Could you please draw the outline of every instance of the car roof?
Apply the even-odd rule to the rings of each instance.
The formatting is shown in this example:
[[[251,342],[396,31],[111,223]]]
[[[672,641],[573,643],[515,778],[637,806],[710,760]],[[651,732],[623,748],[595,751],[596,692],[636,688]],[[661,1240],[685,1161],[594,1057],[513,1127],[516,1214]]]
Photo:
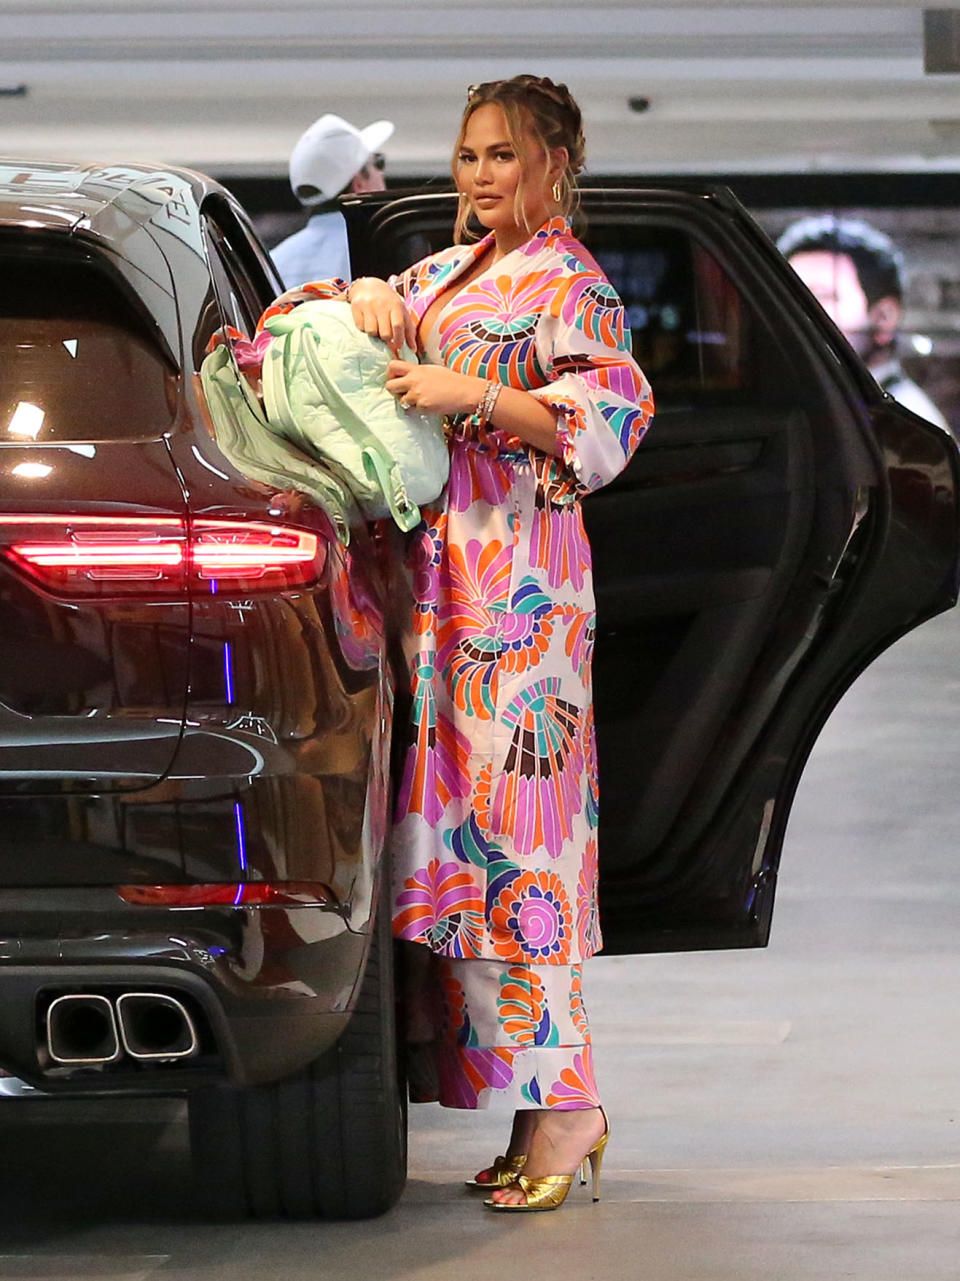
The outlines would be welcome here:
[[[155,321],[169,355],[176,362],[183,359],[183,335],[178,331],[181,323],[191,329],[206,302],[210,284],[200,209],[208,196],[216,195],[235,205],[229,193],[213,179],[185,168],[139,163],[104,165],[0,158],[0,243],[23,233],[108,252],[111,266],[122,274],[135,297]]]
[[[209,191],[221,189],[213,180],[185,168],[137,163],[107,165],[28,160],[0,157],[0,226],[24,226],[36,229],[72,231],[81,224],[96,236],[97,224],[108,209],[119,210],[137,226],[155,222],[161,210],[169,215],[171,206],[180,206],[182,217],[189,218]]]

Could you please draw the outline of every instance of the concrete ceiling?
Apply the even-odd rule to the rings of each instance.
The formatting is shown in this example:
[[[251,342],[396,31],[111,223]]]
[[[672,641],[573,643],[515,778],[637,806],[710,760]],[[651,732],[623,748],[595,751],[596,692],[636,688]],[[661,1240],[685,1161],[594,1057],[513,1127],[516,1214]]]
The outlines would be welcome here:
[[[31,0],[0,0],[0,154],[94,160],[150,159],[231,174],[281,174],[297,135],[320,113],[332,109],[360,125],[385,115],[398,125],[387,151],[392,175],[444,173],[467,83],[530,71],[568,82],[584,109],[590,170],[603,173],[734,172],[837,170],[960,170],[960,76],[923,73],[923,2],[875,5],[796,0],[787,7],[736,2],[644,4],[621,0],[362,0],[348,5],[317,0]],[[640,115],[627,105],[631,97],[649,98],[649,109]]]

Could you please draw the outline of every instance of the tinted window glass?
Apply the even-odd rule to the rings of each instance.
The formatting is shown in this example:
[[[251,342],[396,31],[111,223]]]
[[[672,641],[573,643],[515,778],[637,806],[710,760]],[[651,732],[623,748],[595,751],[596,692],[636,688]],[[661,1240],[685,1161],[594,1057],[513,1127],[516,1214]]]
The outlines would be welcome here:
[[[205,236],[211,275],[223,315],[223,320],[248,336],[252,336],[261,311],[256,298],[248,289],[243,288],[243,281],[231,264],[229,247],[213,224],[206,222],[205,227]]]
[[[752,298],[719,257],[687,227],[664,219],[627,213],[611,217],[603,211],[589,212],[582,238],[624,300],[636,358],[653,385],[659,413],[671,407],[750,402],[782,405],[787,399],[802,395],[802,380],[781,347],[773,325],[766,321]],[[421,218],[415,227],[404,226],[383,237],[395,240],[396,250],[389,261],[399,269],[452,240],[448,220]]]
[[[171,424],[176,408],[177,379],[174,371],[120,281],[97,258],[78,253],[66,255],[58,248],[16,253],[0,249],[0,269],[4,284],[0,299],[0,440],[21,443],[56,441],[100,441],[122,438],[150,438],[162,434]]]
[[[721,398],[782,401],[786,383],[794,382],[769,327],[760,322],[754,307],[717,257],[685,230],[658,225],[639,225],[630,227],[592,228],[587,238],[596,257],[625,303],[635,356],[656,389],[659,406]]]
[[[222,304],[233,312],[230,322],[243,331],[251,333],[262,311],[273,299],[283,286],[267,270],[264,259],[226,200],[214,195],[205,201],[202,211],[209,258],[219,258],[219,266],[229,285],[230,298],[221,297]],[[223,293],[217,280],[218,292]]]

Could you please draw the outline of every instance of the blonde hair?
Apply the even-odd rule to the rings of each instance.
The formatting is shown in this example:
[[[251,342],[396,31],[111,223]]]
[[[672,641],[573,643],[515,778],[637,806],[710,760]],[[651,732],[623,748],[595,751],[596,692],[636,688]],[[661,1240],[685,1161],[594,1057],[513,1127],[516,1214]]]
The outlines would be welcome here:
[[[559,148],[566,148],[568,157],[567,165],[559,181],[558,212],[570,218],[579,206],[579,190],[575,177],[583,169],[585,150],[581,112],[566,85],[530,75],[519,75],[512,78],[470,86],[452,159],[452,172],[456,182],[459,157],[469,120],[478,107],[490,104],[499,106],[504,114],[510,142],[519,158],[524,154],[521,140],[525,129],[547,156]],[[455,244],[476,237],[466,228],[471,211],[468,199],[461,193],[454,233]],[[518,226],[524,226],[530,235],[536,229],[528,226],[524,209],[524,175],[521,174],[514,201],[514,215]]]

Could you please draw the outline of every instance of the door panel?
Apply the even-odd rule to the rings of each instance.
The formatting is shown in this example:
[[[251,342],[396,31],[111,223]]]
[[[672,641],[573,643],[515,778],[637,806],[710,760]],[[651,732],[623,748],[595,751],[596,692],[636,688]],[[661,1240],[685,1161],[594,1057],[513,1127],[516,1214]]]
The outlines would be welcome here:
[[[633,326],[635,352],[653,384],[658,411],[648,435],[620,477],[584,503],[594,560],[598,616],[595,679],[601,797],[601,852],[607,884],[622,876],[657,886],[689,862],[689,847],[671,858],[667,839],[704,772],[765,642],[774,611],[794,582],[816,510],[812,429],[796,377],[749,292],[697,229],[672,219],[630,218],[621,213],[594,226],[591,247],[623,299]]]
[[[823,719],[849,682],[895,634],[950,602],[957,563],[957,450],[934,428],[923,439],[937,474],[916,472],[918,420],[913,421],[908,453],[892,457],[879,418],[890,412],[848,352],[822,325],[771,246],[730,197],[655,191],[585,192],[585,240],[625,301],[637,359],[651,380],[658,409],[652,426],[623,474],[583,503],[594,557],[597,621],[594,673],[600,784],[601,912],[607,951],[762,945],[767,937],[780,845],[800,767]],[[447,242],[440,197],[395,202],[372,215],[348,211],[358,275],[400,270],[428,241],[434,249]],[[909,584],[887,571],[898,561],[895,539],[926,563]],[[917,542],[917,525],[938,532]],[[905,520],[890,519],[902,501]],[[914,482],[905,496],[904,467]]]
[[[801,480],[810,470],[809,430],[802,414],[785,413],[743,422],[744,437],[736,465],[718,472],[710,423],[703,423],[705,444],[679,473],[677,451],[669,444],[658,450],[653,433],[619,481],[586,502],[587,526],[594,552],[598,622],[595,674],[602,794],[602,826],[606,869],[637,868],[638,854],[656,852],[675,821],[714,740],[736,702],[765,635],[769,617],[793,577],[808,535],[813,506]],[[731,447],[723,446],[721,456],[729,460]]]

